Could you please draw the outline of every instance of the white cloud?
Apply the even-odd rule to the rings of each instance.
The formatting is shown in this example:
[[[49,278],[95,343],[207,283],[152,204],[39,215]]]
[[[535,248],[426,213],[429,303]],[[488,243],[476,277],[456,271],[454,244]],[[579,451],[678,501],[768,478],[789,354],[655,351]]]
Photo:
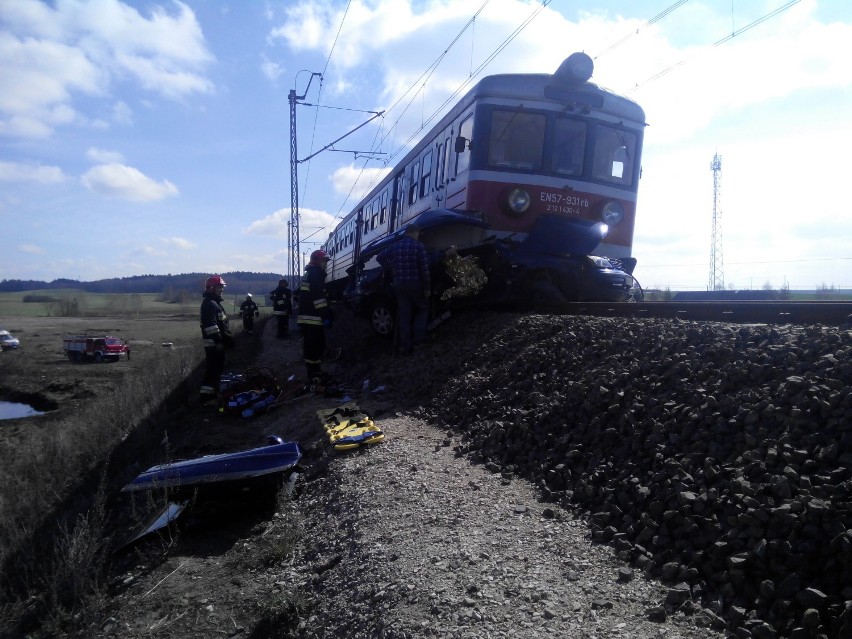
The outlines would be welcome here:
[[[41,247],[37,245],[33,244],[22,244],[17,247],[20,252],[37,255],[44,254],[45,250]]]
[[[136,9],[116,0],[89,2],[82,0],[64,0],[53,7],[37,0],[18,0],[0,3],[0,57],[4,62],[0,80],[0,133],[30,137],[45,137],[57,126],[75,121],[85,122],[70,105],[78,95],[99,97],[108,95],[112,84],[130,79],[150,91],[174,100],[193,93],[211,93],[214,86],[202,72],[213,61],[194,13],[187,5],[175,1],[172,12],[155,5],[146,18]],[[128,123],[130,113],[128,106],[119,102],[113,114],[116,122]]]
[[[65,181],[66,177],[60,168],[51,166],[29,165],[17,163],[0,161],[0,182],[35,182],[44,184],[53,183],[59,183]]]
[[[132,124],[133,120],[133,113],[131,108],[123,101],[118,101],[113,106],[112,113],[112,117],[115,122],[119,124],[126,125]]]
[[[273,82],[277,81],[280,76],[284,73],[285,69],[283,65],[272,61],[264,57],[261,63],[261,70],[264,76]]]
[[[291,217],[291,208],[280,209],[260,220],[253,222],[243,230],[243,234],[284,238],[288,238],[289,224]],[[336,219],[327,212],[304,208],[300,208],[299,212],[300,218],[300,239],[302,240],[319,229],[333,228]]]
[[[160,241],[167,246],[171,248],[176,248],[182,250],[189,250],[197,248],[197,244],[191,242],[183,238],[177,237],[172,237],[170,238],[160,238]]]
[[[95,192],[128,200],[146,202],[159,200],[178,195],[179,191],[172,183],[166,180],[158,182],[148,177],[136,168],[117,163],[97,165],[82,176],[81,181],[85,187]]]
[[[366,195],[372,187],[379,183],[391,171],[391,167],[383,168],[359,168],[351,164],[336,169],[331,176],[331,181],[335,192],[346,195],[351,195],[350,199],[356,202]]]
[[[94,162],[102,164],[115,164],[124,162],[124,158],[121,153],[99,149],[95,147],[90,147],[86,153],[86,157]]]

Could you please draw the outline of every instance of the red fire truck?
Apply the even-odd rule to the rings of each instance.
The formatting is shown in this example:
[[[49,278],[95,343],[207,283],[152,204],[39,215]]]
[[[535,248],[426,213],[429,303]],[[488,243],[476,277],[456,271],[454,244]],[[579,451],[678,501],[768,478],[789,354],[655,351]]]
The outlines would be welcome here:
[[[117,337],[107,336],[65,336],[63,340],[63,349],[69,360],[76,362],[82,362],[88,359],[92,359],[97,362],[108,361],[117,361],[123,356],[130,359],[130,347],[125,340]]]

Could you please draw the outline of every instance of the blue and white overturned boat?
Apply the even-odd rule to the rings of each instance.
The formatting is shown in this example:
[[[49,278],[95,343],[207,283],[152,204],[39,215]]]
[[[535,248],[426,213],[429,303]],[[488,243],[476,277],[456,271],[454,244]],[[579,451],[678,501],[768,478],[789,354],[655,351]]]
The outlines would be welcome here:
[[[139,475],[131,482],[122,488],[122,492],[131,492],[168,489],[172,490],[201,488],[212,484],[233,485],[243,482],[266,478],[292,470],[301,459],[301,452],[297,442],[286,442],[276,436],[268,436],[266,446],[236,452],[204,456],[199,458],[168,463],[151,467]]]

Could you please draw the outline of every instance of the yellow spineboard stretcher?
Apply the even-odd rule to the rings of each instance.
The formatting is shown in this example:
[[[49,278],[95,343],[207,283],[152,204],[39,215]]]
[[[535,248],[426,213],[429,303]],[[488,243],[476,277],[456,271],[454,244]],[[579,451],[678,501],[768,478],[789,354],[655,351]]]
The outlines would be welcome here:
[[[384,440],[384,433],[374,423],[371,417],[366,413],[360,410],[355,402],[349,402],[334,409],[322,409],[317,411],[317,415],[335,449],[342,451],[357,448],[362,444],[371,444],[378,443]]]

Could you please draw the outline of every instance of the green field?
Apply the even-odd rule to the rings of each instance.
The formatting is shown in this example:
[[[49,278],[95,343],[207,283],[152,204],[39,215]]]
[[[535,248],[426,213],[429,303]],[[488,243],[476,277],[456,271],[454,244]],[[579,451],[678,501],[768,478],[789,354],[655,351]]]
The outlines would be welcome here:
[[[201,296],[182,303],[161,302],[161,295],[155,293],[137,294],[91,293],[75,289],[47,289],[43,290],[8,293],[0,293],[0,321],[15,317],[101,317],[105,316],[129,318],[136,317],[160,317],[198,315]],[[241,295],[226,295],[222,303],[228,313],[237,313],[240,304],[245,298]],[[256,296],[255,301],[263,310],[264,302],[263,296]]]

